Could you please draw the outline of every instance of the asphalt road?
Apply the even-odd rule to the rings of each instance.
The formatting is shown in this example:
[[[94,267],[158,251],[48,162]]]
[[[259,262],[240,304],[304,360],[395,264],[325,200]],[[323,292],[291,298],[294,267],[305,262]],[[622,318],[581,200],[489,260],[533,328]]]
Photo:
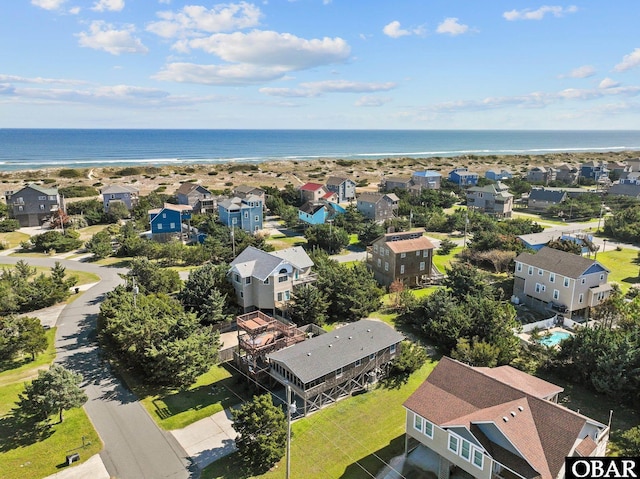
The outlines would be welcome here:
[[[197,467],[192,464],[187,454],[171,434],[158,427],[136,398],[112,372],[106,362],[102,362],[96,340],[96,321],[103,296],[123,280],[117,275],[126,270],[98,266],[87,263],[49,258],[26,258],[29,265],[51,267],[57,260],[69,270],[87,271],[99,275],[102,280],[65,308],[58,318],[56,338],[56,361],[68,368],[81,373],[85,379],[84,387],[89,399],[84,408],[104,443],[104,447],[100,455],[111,477],[119,479],[177,479],[197,477]],[[0,263],[5,264],[15,263],[21,258],[1,256]]]

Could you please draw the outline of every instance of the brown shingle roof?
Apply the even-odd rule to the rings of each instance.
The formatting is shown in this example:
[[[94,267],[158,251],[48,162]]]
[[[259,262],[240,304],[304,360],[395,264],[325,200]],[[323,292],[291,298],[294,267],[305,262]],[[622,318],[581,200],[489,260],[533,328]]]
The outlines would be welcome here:
[[[395,253],[401,253],[414,252],[420,250],[428,249],[432,249],[435,247],[427,237],[421,236],[423,237],[394,241],[389,241],[385,243],[388,248]]]
[[[505,374],[489,375],[481,368],[474,368],[444,357],[427,379],[403,405],[409,409],[442,427],[455,424],[469,424],[492,417],[496,425],[515,446],[543,479],[551,479],[556,477],[564,464],[564,458],[571,454],[576,440],[586,422],[587,418],[556,404],[533,395],[526,389],[522,390],[499,379],[518,375]],[[483,443],[487,449],[494,445],[485,437]],[[507,422],[503,421],[502,416],[509,418]],[[511,416],[512,410],[517,415]]]
[[[583,457],[587,457],[591,455],[592,452],[596,449],[597,445],[590,436],[587,435],[578,445],[575,450],[576,453]]]
[[[547,247],[543,247],[534,254],[524,252],[516,257],[516,261],[571,278],[578,278],[590,268],[595,262],[608,271],[606,268],[596,261],[571,253]]]
[[[530,375],[517,369],[507,366],[494,367],[496,368],[480,367],[474,368],[478,371],[499,381],[510,385],[533,396],[543,399],[549,398],[558,394],[565,390],[561,387]]]

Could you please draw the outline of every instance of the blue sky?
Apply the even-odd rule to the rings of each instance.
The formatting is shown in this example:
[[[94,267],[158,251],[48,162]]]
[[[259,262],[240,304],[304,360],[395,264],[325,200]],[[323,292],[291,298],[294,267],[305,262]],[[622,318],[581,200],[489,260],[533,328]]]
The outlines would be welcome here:
[[[640,14],[638,0],[592,1],[569,3],[490,0],[277,0],[220,3],[198,0],[14,0],[1,2],[0,12],[0,127],[126,128],[497,129],[640,129],[640,37],[637,24]]]

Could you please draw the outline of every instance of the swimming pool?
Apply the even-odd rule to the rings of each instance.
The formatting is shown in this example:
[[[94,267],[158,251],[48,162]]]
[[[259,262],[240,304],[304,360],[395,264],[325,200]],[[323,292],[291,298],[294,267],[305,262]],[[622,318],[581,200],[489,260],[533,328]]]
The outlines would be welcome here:
[[[543,335],[541,339],[540,338],[540,343],[546,346],[555,346],[559,344],[563,340],[571,336],[571,334],[567,332],[563,331],[555,331],[548,335]]]

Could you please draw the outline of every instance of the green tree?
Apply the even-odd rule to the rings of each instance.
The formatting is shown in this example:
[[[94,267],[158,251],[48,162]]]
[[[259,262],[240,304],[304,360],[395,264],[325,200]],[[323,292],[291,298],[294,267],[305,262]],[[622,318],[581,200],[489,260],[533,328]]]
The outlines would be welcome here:
[[[18,340],[19,349],[24,352],[31,355],[32,360],[35,360],[36,355],[45,351],[48,346],[45,329],[38,318],[32,317],[20,317],[18,320],[19,335]]]
[[[633,457],[640,457],[640,426],[636,426],[624,432],[621,436],[621,454],[622,456]]]
[[[246,471],[252,474],[259,475],[264,474],[284,456],[286,447],[287,423],[285,415],[281,408],[274,405],[270,393],[258,396],[254,396],[253,400],[245,403],[238,409],[231,410],[233,427],[238,434],[235,441],[239,456]]]
[[[40,371],[38,377],[26,386],[25,390],[20,396],[18,407],[20,413],[44,420],[56,412],[59,416],[59,423],[63,422],[63,411],[81,406],[89,399],[80,386],[83,379],[82,375],[71,371],[60,365],[54,364],[48,371]]]
[[[362,224],[362,225],[358,235],[359,240],[362,244],[367,246],[371,244],[374,240],[383,235],[385,231],[383,227],[379,224],[375,222],[366,222]]]
[[[309,248],[319,248],[331,254],[337,253],[347,246],[349,245],[349,234],[342,228],[328,224],[319,224],[317,225],[312,225],[305,230],[305,236]]]
[[[108,222],[115,223],[123,219],[131,217],[131,213],[124,202],[119,200],[115,200],[109,202],[108,210],[105,216]]]
[[[476,338],[470,342],[467,338],[460,338],[455,348],[451,353],[451,357],[475,367],[494,367],[497,365],[500,349],[494,345],[481,341]]]
[[[93,235],[92,237],[85,245],[88,251],[92,253],[95,259],[100,259],[105,258],[109,256],[113,253],[112,241],[112,237],[110,233],[106,230],[102,230]]]
[[[451,240],[447,238],[446,238],[440,242],[440,245],[436,252],[439,255],[447,255],[457,246],[456,243]]]
[[[488,295],[493,296],[494,292],[486,274],[469,263],[456,262],[446,269],[446,276],[442,284],[447,288],[455,298],[463,298],[468,295],[475,296],[483,296]]]
[[[227,299],[234,297],[235,293],[230,284],[226,279],[227,264],[216,265],[209,263],[191,271],[187,280],[177,296],[186,311],[195,313],[203,324],[213,324],[228,321],[233,315],[234,309]]]
[[[288,310],[292,320],[299,326],[312,323],[321,326],[325,323],[328,304],[327,296],[315,286],[310,284],[304,284],[294,288],[291,302]]]
[[[129,271],[126,276],[132,285],[134,277],[141,293],[170,293],[179,290],[181,285],[181,280],[177,271],[168,269],[162,269],[157,263],[151,262],[147,257],[136,257],[131,260]]]
[[[64,233],[52,230],[31,238],[34,250],[40,252],[44,252],[55,251],[61,253],[71,251],[81,247],[83,243],[79,238],[79,234],[76,230],[67,229]]]
[[[424,363],[428,360],[428,356],[424,348],[417,344],[404,340],[401,345],[399,354],[391,362],[389,374],[401,376],[407,376],[421,368]]]

